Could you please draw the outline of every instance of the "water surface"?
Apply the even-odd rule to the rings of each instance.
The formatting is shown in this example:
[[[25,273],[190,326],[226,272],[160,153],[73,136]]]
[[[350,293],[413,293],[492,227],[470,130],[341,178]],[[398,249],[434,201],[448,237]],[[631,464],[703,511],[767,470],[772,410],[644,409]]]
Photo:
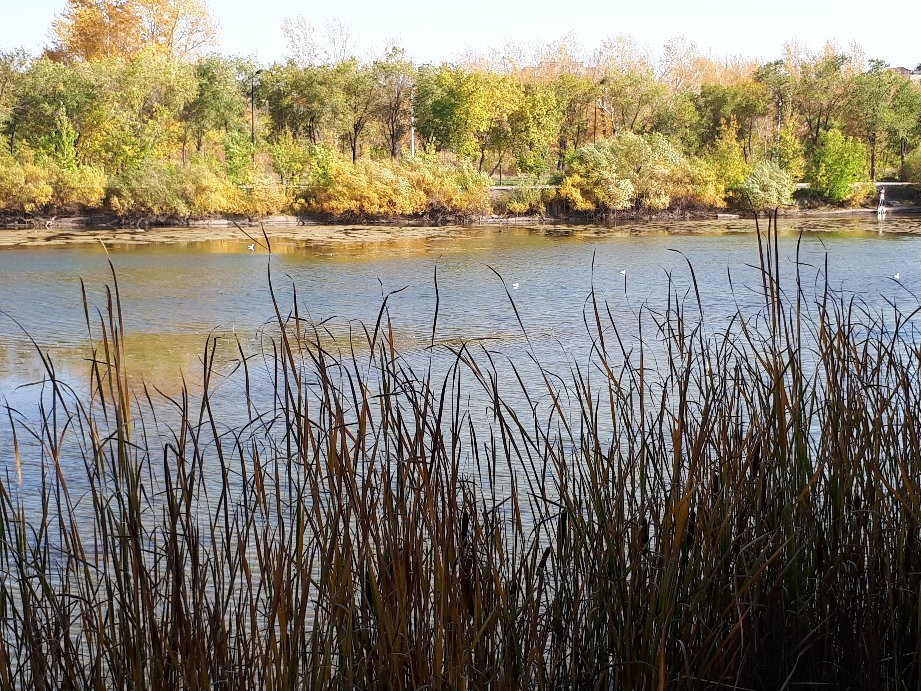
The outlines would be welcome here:
[[[681,234],[662,232],[633,233],[551,228],[549,232],[507,227],[466,229],[451,236],[405,242],[323,245],[300,241],[275,241],[273,256],[248,250],[249,239],[144,245],[114,244],[107,250],[117,272],[134,375],[167,388],[183,374],[194,382],[206,336],[213,334],[254,338],[259,328],[275,316],[268,285],[270,272],[282,310],[290,310],[295,290],[301,315],[343,334],[360,322],[373,324],[386,294],[401,349],[410,352],[428,345],[431,335],[436,270],[440,301],[436,339],[445,343],[485,338],[498,344],[523,341],[521,328],[504,290],[510,291],[533,347],[552,359],[581,352],[587,345],[582,312],[591,287],[629,331],[640,305],[663,306],[670,277],[680,294],[692,287],[687,261],[692,264],[706,316],[717,325],[737,309],[758,305],[757,241],[753,234],[735,232],[751,222],[678,224]],[[50,352],[60,371],[75,378],[84,377],[87,337],[80,285],[82,279],[92,304],[105,307],[104,285],[111,282],[106,252],[98,243],[83,245],[2,249],[0,258],[0,396],[19,402],[29,395],[21,387],[42,377],[32,340]],[[808,284],[824,280],[823,267],[827,257],[829,285],[883,307],[889,299],[911,305],[921,285],[921,218],[786,221],[780,241],[781,272],[793,277],[800,229],[805,230],[800,246],[801,273]]]

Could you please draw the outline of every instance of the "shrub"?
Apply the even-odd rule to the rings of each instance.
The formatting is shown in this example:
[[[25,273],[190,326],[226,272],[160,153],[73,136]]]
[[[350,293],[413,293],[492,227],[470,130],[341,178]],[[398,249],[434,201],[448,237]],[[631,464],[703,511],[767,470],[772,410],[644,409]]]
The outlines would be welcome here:
[[[795,188],[795,184],[790,174],[777,163],[772,161],[761,161],[753,169],[739,187],[738,196],[746,205],[756,211],[765,210],[772,210],[792,203],[792,195]]]
[[[101,169],[90,166],[60,166],[48,165],[47,169],[52,191],[51,203],[58,209],[77,208],[97,208],[101,206],[105,197],[107,178]]]
[[[782,169],[789,173],[794,182],[803,179],[806,173],[806,163],[804,147],[793,125],[788,122],[782,126],[779,132],[778,140],[772,151],[772,157]]]
[[[687,195],[691,189],[691,170],[687,160],[669,140],[660,134],[653,134],[645,137],[631,132],[623,132],[615,137],[580,148],[570,160],[567,174],[560,187],[560,196],[568,201],[577,210],[613,210],[627,208],[634,204],[649,209],[667,209],[674,197]]]
[[[108,193],[108,204],[112,210],[119,214],[189,215],[189,210],[179,191],[176,166],[161,161],[151,160],[131,167],[112,180]]]
[[[237,189],[230,181],[219,167],[202,160],[195,160],[186,166],[176,168],[174,173],[179,195],[191,215],[199,216],[229,212],[233,210],[238,193]]]
[[[813,154],[808,179],[815,191],[829,201],[839,203],[853,199],[857,191],[854,187],[866,173],[866,147],[861,142],[845,135],[838,129],[831,129],[823,135]]]
[[[113,180],[108,193],[108,204],[118,214],[139,214],[189,216],[232,212],[238,203],[238,191],[217,166],[203,159],[191,161],[185,166],[159,161],[149,161],[131,168]]]
[[[245,179],[242,187],[236,190],[236,196],[234,205],[231,211],[249,217],[270,215],[288,209],[291,205],[291,200],[284,187],[273,177],[262,174],[252,174]]]
[[[426,201],[426,210],[430,212],[464,215],[476,215],[490,212],[489,177],[479,172],[467,159],[445,163],[423,157],[410,164],[410,176],[413,188],[418,190]]]
[[[704,205],[721,208],[726,206],[727,189],[724,180],[720,178],[712,162],[705,158],[695,159],[689,163],[689,195]]]
[[[622,174],[630,180],[633,186],[636,203],[645,208],[659,210],[668,208],[673,197],[686,193],[689,173],[687,161],[681,152],[665,137],[656,133],[644,137],[629,131],[620,134],[608,142],[619,164]]]
[[[513,214],[544,213],[546,206],[546,201],[542,190],[526,187],[516,189],[512,192],[506,204],[507,211]]]
[[[701,177],[700,172],[692,176],[692,189],[699,192],[700,196],[707,199],[716,206],[725,206],[728,199],[734,195],[751,170],[751,166],[746,162],[742,146],[738,140],[738,126],[734,120],[723,124],[717,137],[713,144],[703,157],[702,163],[709,169],[709,174]]]
[[[8,155],[0,155],[0,209],[25,213],[32,213],[46,205],[52,200],[53,189],[49,181],[48,174],[45,168],[29,161],[22,162]]]
[[[600,210],[609,211],[629,208],[635,195],[634,184],[620,173],[620,163],[618,153],[609,141],[583,146],[576,151],[570,162],[567,174],[560,185],[559,192],[561,198],[569,202],[575,210],[582,211]]]
[[[901,180],[907,182],[921,183],[921,146],[907,155],[901,168],[900,175]]]
[[[489,208],[488,178],[478,172],[466,161],[443,164],[423,157],[413,162],[403,161],[363,159],[353,163],[318,147],[310,163],[306,187],[299,200],[298,207],[311,212],[333,215],[383,216],[418,215],[429,213],[440,213],[470,215],[487,212]]]

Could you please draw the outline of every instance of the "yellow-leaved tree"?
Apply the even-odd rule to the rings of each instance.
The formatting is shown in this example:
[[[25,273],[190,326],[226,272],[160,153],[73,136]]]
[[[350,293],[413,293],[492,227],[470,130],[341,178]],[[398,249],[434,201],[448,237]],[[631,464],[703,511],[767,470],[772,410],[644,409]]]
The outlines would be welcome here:
[[[152,49],[170,59],[185,60],[198,56],[214,44],[217,32],[215,24],[202,0],[68,0],[67,6],[53,23],[54,44],[47,52],[50,57],[64,61],[89,61],[110,57],[130,57],[146,49]]]

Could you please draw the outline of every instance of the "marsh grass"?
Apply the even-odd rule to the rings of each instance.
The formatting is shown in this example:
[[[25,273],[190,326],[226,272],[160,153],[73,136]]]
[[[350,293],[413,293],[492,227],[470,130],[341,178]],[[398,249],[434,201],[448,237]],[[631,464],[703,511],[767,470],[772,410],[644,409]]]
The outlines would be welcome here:
[[[77,393],[58,380],[50,357],[38,415],[8,411],[14,444],[0,491],[0,687],[45,689],[560,688],[919,688],[921,549],[919,537],[920,351],[912,317],[892,305],[884,313],[820,287],[811,296],[797,275],[781,276],[776,227],[758,232],[762,308],[717,325],[706,322],[693,287],[687,296],[670,284],[665,311],[642,310],[625,326],[593,291],[584,309],[592,355],[563,372],[549,372],[531,355],[527,374],[482,345],[436,345],[438,305],[433,312],[432,348],[411,360],[394,346],[386,299],[377,320],[352,336],[363,346],[331,351],[319,329],[277,305],[273,333],[258,359],[240,352],[236,389],[246,420],[233,424],[214,413],[216,343],[209,338],[202,357],[203,395],[167,395],[131,384],[125,369],[124,332],[115,271],[106,303],[97,311],[84,301],[94,346],[85,391]],[[15,469],[38,468],[34,486],[24,487]],[[268,404],[252,394],[260,385],[274,392]]]

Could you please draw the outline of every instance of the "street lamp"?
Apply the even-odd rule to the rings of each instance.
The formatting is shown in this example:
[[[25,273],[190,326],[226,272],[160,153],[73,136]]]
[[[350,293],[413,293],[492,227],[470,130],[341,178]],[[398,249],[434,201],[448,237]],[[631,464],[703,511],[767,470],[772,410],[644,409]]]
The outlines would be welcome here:
[[[250,101],[251,109],[251,158],[254,163],[255,160],[255,115],[254,96],[255,82],[257,77],[264,72],[260,69],[255,71],[251,77]]]

